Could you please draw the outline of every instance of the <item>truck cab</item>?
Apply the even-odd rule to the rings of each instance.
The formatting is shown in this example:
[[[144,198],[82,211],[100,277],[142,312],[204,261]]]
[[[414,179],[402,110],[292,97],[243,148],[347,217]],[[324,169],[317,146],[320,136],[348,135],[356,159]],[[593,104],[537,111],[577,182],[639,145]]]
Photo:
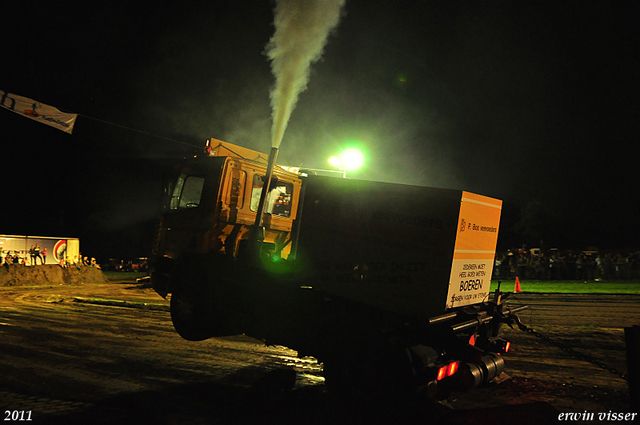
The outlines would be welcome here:
[[[185,255],[201,255],[214,254],[236,259],[245,255],[250,231],[255,222],[259,199],[263,189],[267,164],[262,155],[255,151],[214,140],[215,146],[206,150],[207,155],[189,159],[177,164],[173,175],[167,183],[164,190],[163,212],[154,249],[156,264],[152,281],[155,290],[164,297],[171,292],[169,275],[176,260]],[[275,259],[288,259],[292,251],[292,231],[297,212],[300,197],[301,181],[296,174],[279,167],[275,171],[269,189],[263,221],[265,232],[262,252]]]

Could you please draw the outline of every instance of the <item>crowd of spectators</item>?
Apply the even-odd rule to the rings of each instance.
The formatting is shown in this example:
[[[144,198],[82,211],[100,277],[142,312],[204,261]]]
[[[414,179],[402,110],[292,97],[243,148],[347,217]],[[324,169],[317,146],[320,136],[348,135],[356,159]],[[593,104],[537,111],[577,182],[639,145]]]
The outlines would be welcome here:
[[[30,250],[21,252],[16,250],[12,251],[5,251],[0,247],[0,266],[7,268],[14,265],[30,266],[34,266],[38,264],[38,259],[40,259],[40,265],[44,265],[46,262],[46,248],[41,252],[32,246]],[[60,260],[59,265],[64,268],[71,267],[79,268],[83,266],[101,268],[94,257],[90,259],[81,255],[71,258],[67,257],[63,260]]]
[[[10,251],[4,252],[0,247],[0,266],[7,268],[11,265],[26,265],[26,256],[20,256],[19,251],[13,251],[13,253]]]
[[[72,258],[66,257],[64,261],[60,260],[60,266],[64,268],[72,267],[76,267],[78,270],[82,267],[93,267],[100,268],[94,257],[89,260],[89,258],[85,256],[83,257],[81,253],[80,256],[75,256]]]
[[[640,252],[628,253],[604,253],[596,251],[566,251],[552,250],[545,252],[538,249],[516,249],[496,254],[493,278],[516,279],[555,280],[605,281],[620,279],[640,279],[639,263],[640,259]]]

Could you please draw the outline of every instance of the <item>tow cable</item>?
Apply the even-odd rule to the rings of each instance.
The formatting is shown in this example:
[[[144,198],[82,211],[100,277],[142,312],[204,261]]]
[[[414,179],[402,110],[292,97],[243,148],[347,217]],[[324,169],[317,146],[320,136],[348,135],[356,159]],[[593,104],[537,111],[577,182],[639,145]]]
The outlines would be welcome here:
[[[543,334],[523,324],[518,316],[515,315],[509,318],[516,323],[519,329],[528,334],[533,335],[555,346],[568,354],[574,358],[580,360],[590,363],[602,369],[606,370],[620,378],[627,380],[626,374],[621,372],[592,356],[579,352],[560,341]],[[513,328],[510,322],[509,326]]]

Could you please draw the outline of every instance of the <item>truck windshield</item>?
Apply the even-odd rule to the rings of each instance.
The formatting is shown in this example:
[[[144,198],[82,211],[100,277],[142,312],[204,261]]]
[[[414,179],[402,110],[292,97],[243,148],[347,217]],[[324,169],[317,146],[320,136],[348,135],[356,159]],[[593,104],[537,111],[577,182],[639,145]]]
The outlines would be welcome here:
[[[199,206],[202,193],[202,189],[204,184],[204,178],[195,176],[189,176],[185,174],[181,174],[177,180],[173,191],[170,203],[170,209],[172,210],[188,208],[194,208]]]
[[[276,187],[271,187],[270,192],[267,196],[267,204],[264,211],[269,214],[284,217],[289,217],[291,214],[291,200],[293,189],[292,183],[278,181]],[[251,198],[250,210],[257,213],[259,201],[264,184],[263,182],[264,176],[255,174],[253,180],[253,185]]]

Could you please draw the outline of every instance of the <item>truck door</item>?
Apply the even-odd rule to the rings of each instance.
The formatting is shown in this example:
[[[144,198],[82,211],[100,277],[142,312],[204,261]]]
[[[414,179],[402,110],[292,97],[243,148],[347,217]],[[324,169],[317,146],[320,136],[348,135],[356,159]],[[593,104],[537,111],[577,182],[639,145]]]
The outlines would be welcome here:
[[[215,220],[221,169],[223,164],[223,158],[207,158],[207,161],[191,161],[182,165],[171,183],[166,189],[167,198],[164,205],[164,211],[156,248],[154,253],[161,257],[168,257],[176,259],[187,252],[198,253],[205,249],[204,242],[204,234],[212,225]]]

